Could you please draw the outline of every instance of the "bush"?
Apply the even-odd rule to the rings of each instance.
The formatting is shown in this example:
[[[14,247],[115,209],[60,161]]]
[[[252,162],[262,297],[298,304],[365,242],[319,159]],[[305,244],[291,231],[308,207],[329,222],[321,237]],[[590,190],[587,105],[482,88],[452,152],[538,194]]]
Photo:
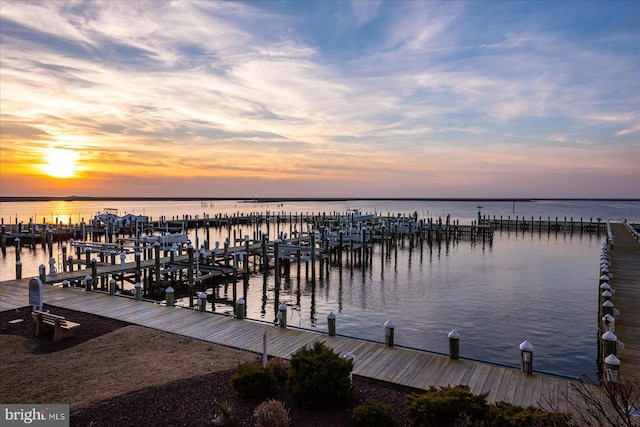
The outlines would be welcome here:
[[[260,397],[266,397],[274,395],[277,390],[277,380],[271,369],[254,363],[247,363],[239,365],[236,371],[231,377],[231,384],[233,388],[240,396],[249,398]]]
[[[391,408],[385,404],[371,400],[367,400],[362,404],[353,409],[352,418],[356,427],[391,427],[395,426],[395,422],[391,414]]]
[[[292,355],[287,385],[289,394],[295,403],[299,406],[306,409],[323,408],[333,405],[347,404],[353,399],[354,389],[349,376],[353,368],[352,361],[341,357],[321,342],[317,341],[311,347],[304,346]]]
[[[429,390],[421,394],[413,393],[406,395],[405,408],[412,426],[421,427],[435,427],[454,426],[457,419],[464,418],[480,421],[488,420],[489,414],[489,406],[486,400],[486,394],[477,396],[471,393],[468,386],[459,385],[454,387],[443,387],[439,388],[431,386]]]
[[[270,359],[267,363],[267,367],[270,368],[278,380],[279,383],[284,384],[287,380],[290,367],[290,362],[284,358],[275,357]]]
[[[254,415],[257,427],[289,427],[289,411],[285,408],[283,403],[275,400],[269,400],[260,404],[255,410]]]
[[[492,427],[525,427],[548,426],[564,426],[568,425],[569,414],[548,412],[540,408],[531,406],[525,407],[514,405],[503,401],[495,403],[490,406],[490,410],[492,417]]]

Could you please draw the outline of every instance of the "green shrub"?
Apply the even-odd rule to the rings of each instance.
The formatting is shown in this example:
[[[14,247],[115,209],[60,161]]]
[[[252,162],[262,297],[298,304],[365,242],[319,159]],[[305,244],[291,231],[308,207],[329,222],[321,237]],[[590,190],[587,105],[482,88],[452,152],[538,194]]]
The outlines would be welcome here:
[[[272,371],[278,380],[278,382],[284,384],[287,380],[290,367],[290,362],[285,359],[277,357],[272,357],[267,363],[267,367],[269,367]]]
[[[489,406],[486,400],[486,394],[478,395],[472,394],[468,386],[459,385],[454,387],[432,387],[424,393],[412,393],[407,395],[405,403],[405,409],[412,426],[419,427],[438,427],[453,426],[458,418],[465,417],[472,420],[483,421],[489,418]]]
[[[233,388],[240,396],[249,398],[258,397],[266,397],[274,395],[277,390],[277,380],[270,368],[253,363],[247,363],[239,365],[236,371],[231,377],[231,384]]]
[[[288,427],[290,422],[289,417],[289,411],[285,408],[283,403],[275,400],[269,400],[260,404],[255,410],[254,415],[257,427]]]
[[[492,418],[491,427],[526,427],[549,426],[567,426],[570,418],[568,414],[548,412],[540,408],[531,406],[525,407],[514,405],[503,401],[495,403],[490,406],[490,411]]]
[[[350,378],[350,374],[353,368],[352,361],[341,357],[321,342],[317,341],[311,347],[304,346],[292,355],[287,385],[289,394],[295,403],[299,406],[306,409],[323,408],[333,405],[347,404],[353,399],[354,390]]]
[[[391,414],[391,408],[387,405],[379,402],[368,400],[362,404],[354,408],[352,414],[352,419],[356,427],[391,427],[395,426],[395,422]]]

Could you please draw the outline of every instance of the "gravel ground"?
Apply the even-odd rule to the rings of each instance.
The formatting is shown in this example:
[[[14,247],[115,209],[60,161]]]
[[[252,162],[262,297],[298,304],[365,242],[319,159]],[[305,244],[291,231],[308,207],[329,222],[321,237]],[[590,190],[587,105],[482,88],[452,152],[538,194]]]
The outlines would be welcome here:
[[[116,396],[90,407],[71,413],[71,426],[201,426],[214,425],[219,411],[216,404],[231,405],[234,409],[235,417],[227,426],[255,426],[253,412],[262,400],[241,398],[231,389],[230,378],[234,371],[228,369],[204,375],[181,379],[120,396]],[[108,318],[44,305],[56,314],[65,316],[82,325],[77,332],[76,337],[53,343],[51,336],[34,338],[35,328],[28,308],[0,312],[0,335],[18,335],[33,341],[30,353],[43,355],[68,349],[79,344],[110,333],[129,324]],[[406,391],[354,378],[355,398],[349,406],[324,410],[304,410],[296,407],[289,397],[285,386],[280,386],[278,393],[274,398],[284,403],[289,412],[292,426],[316,427],[338,427],[351,425],[351,410],[366,400],[373,400],[384,403],[390,407],[398,426],[409,425],[403,409]],[[166,357],[155,355],[144,368],[152,376],[155,364],[166,364]],[[24,318],[22,322],[8,323],[17,318]],[[191,375],[185,366],[185,376]],[[123,377],[131,374],[123,370]],[[118,346],[117,340],[111,345]]]

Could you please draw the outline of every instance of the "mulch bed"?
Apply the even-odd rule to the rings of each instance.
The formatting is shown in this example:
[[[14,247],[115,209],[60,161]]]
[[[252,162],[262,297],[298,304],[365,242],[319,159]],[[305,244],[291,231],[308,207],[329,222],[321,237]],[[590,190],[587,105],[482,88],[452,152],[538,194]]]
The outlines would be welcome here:
[[[218,413],[216,403],[230,405],[234,408],[235,417],[227,426],[255,426],[253,412],[263,400],[242,398],[231,389],[230,378],[234,371],[227,370],[183,380],[176,381],[109,400],[72,414],[71,426],[188,426],[201,426],[214,425],[214,419]],[[281,385],[274,399],[281,401],[290,412],[291,426],[318,427],[340,427],[353,425],[351,418],[352,409],[367,400],[382,402],[390,407],[398,426],[408,426],[409,422],[404,412],[404,403],[407,390],[392,388],[354,378],[355,397],[350,406],[311,411],[298,408],[289,397],[285,386]],[[51,306],[45,304],[44,309],[82,324],[75,337],[54,343],[50,335],[34,338],[35,325],[31,318],[31,307],[0,312],[0,334],[18,335],[34,340],[33,354],[45,354],[62,350],[129,325],[125,322]],[[164,363],[163,355],[158,355],[158,363]],[[21,323],[8,323],[16,319],[24,319]],[[149,369],[141,366],[131,369]]]

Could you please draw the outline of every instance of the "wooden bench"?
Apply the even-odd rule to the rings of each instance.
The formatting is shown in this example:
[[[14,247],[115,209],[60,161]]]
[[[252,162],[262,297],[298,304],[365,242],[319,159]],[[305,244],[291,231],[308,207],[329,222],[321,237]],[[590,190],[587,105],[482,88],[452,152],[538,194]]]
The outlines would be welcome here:
[[[36,324],[36,336],[41,336],[53,330],[54,335],[53,339],[54,343],[63,339],[75,336],[75,329],[80,326],[80,324],[66,320],[65,317],[56,315],[39,310],[34,310],[32,315]]]

